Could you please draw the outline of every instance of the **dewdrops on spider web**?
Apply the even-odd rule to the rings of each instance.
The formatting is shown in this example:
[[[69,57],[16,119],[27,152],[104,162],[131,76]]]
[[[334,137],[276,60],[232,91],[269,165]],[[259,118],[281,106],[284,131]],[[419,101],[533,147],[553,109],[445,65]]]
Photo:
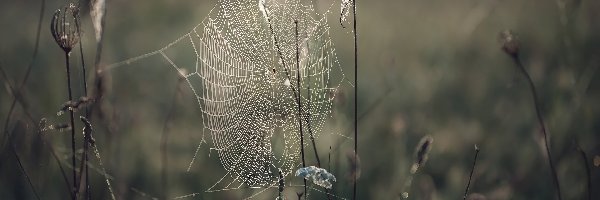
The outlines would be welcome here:
[[[307,180],[310,180],[315,184],[325,188],[330,189],[332,188],[332,182],[336,182],[336,179],[334,175],[328,172],[324,169],[313,166],[309,166],[309,167],[300,168],[295,172],[296,176],[301,177]]]
[[[332,118],[335,91],[337,91],[345,77],[338,61],[334,45],[329,35],[329,27],[326,14],[334,13],[328,10],[323,13],[317,13],[312,3],[298,0],[264,0],[242,1],[220,0],[208,17],[186,34],[161,49],[108,66],[109,70],[155,55],[162,55],[167,62],[185,78],[194,94],[200,108],[203,127],[202,134],[211,134],[212,149],[218,154],[218,158],[226,172],[207,192],[245,188],[276,188],[282,178],[277,173],[287,176],[292,175],[300,159],[300,134],[308,139],[309,131],[299,132],[299,121],[310,125],[311,133],[317,141],[324,130],[326,121]],[[186,65],[175,56],[180,51],[194,52],[196,62]],[[296,98],[300,98],[303,110],[299,111]],[[183,68],[190,70],[181,74]],[[294,31],[297,24],[299,32]],[[300,55],[296,61],[297,51]],[[296,74],[301,77],[297,81]]]
[[[340,25],[345,28],[343,24],[346,20],[346,19],[349,14],[349,12],[352,6],[353,0],[342,0],[340,6]]]

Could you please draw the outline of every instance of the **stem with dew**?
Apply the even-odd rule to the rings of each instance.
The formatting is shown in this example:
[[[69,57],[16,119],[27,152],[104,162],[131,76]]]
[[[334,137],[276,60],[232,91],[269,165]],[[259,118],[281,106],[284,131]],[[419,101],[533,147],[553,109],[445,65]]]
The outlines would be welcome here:
[[[303,132],[302,113],[301,100],[300,96],[296,98],[298,110],[298,118],[300,133],[300,140],[302,163],[302,168],[306,167],[305,160]],[[297,86],[299,92],[300,90],[300,80],[299,61],[298,40],[298,20],[294,21],[295,25],[296,41],[296,64]],[[304,180],[304,193],[307,194],[307,188],[306,179],[302,179]]]

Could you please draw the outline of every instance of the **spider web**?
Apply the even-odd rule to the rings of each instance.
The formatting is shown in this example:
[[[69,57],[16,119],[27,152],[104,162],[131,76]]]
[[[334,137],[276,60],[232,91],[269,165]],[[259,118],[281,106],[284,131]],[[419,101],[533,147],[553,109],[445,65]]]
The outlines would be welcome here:
[[[291,176],[293,171],[300,166],[300,136],[304,137],[304,147],[312,146],[307,138],[318,138],[322,133],[326,121],[331,117],[333,101],[337,90],[345,77],[338,62],[333,44],[329,35],[329,27],[326,17],[330,9],[323,14],[318,14],[311,3],[304,3],[298,0],[262,0],[248,1],[220,0],[208,17],[186,34],[161,49],[108,66],[111,69],[129,64],[138,60],[159,54],[186,79],[196,98],[202,113],[203,139],[195,153],[205,141],[204,134],[209,133],[213,144],[212,150],[216,151],[220,161],[227,173],[206,191],[218,191],[243,188],[269,188],[276,187],[281,172],[284,177]],[[192,66],[184,61],[178,48],[183,48],[183,54],[193,52],[195,59]],[[313,155],[309,147],[305,149],[306,157]],[[304,126],[304,131],[300,132],[300,126]]]

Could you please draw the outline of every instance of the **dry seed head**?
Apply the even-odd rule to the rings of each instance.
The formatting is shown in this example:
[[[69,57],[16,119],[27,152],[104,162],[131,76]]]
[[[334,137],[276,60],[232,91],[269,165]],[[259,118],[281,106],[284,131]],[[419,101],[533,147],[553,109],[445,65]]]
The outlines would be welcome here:
[[[415,164],[417,168],[423,166],[427,160],[428,158],[428,154],[431,149],[431,146],[433,142],[433,138],[431,136],[427,135],[422,138],[417,146],[415,150]]]
[[[499,40],[502,44],[502,49],[508,54],[514,57],[518,55],[519,47],[519,42],[516,35],[515,35],[513,31],[509,30],[503,30],[499,35]]]
[[[56,10],[53,16],[50,27],[52,35],[55,41],[65,52],[69,53],[72,49],[79,41],[78,27],[79,13],[79,9],[77,5],[73,3],[70,3],[61,10],[61,9]]]

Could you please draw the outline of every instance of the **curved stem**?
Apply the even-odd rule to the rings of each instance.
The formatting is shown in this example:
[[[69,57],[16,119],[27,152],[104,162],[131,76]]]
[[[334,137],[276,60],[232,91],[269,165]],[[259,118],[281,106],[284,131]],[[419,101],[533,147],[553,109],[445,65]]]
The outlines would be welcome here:
[[[558,199],[562,200],[559,182],[558,177],[552,157],[550,152],[548,136],[545,126],[542,114],[541,113],[539,105],[539,99],[533,82],[529,74],[528,74],[519,58],[517,54],[512,57],[517,66],[525,77],[530,87],[534,103],[534,105],[538,121],[540,127],[544,137],[544,141],[546,152],[548,156],[548,159],[554,183],[557,191]]]
[[[587,156],[584,150],[577,144],[577,150],[580,154],[581,157],[586,171],[587,187],[587,192],[588,198],[586,199],[591,200],[592,198],[592,191],[591,174],[589,164],[587,158]]]

